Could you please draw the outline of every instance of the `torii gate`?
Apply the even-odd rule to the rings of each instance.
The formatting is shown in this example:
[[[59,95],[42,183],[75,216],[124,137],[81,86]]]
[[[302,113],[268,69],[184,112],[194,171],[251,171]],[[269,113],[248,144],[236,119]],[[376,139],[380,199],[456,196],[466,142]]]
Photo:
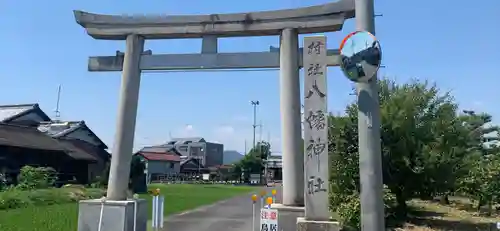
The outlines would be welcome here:
[[[125,55],[119,53],[115,56],[89,57],[89,71],[123,71],[115,140],[112,152],[114,157],[111,165],[108,198],[125,199],[126,181],[118,178],[128,176],[128,165],[133,146],[141,71],[145,70],[228,69],[259,68],[280,68],[281,129],[283,161],[283,204],[288,205],[303,205],[303,151],[300,144],[302,141],[301,130],[299,69],[302,65],[302,57],[298,40],[298,33],[314,33],[340,30],[345,20],[354,16],[354,1],[344,0],[334,3],[297,9],[233,14],[218,14],[194,16],[156,16],[130,17],[92,14],[75,10],[76,21],[87,30],[88,34],[96,39],[117,40],[126,40]],[[227,53],[217,53],[217,38],[233,36],[262,36],[264,35],[280,35],[280,48],[271,48],[265,52]],[[143,51],[144,39],[171,39],[174,38],[203,38],[201,54],[153,54]],[[339,50],[329,50],[329,66],[339,66]]]
[[[299,206],[304,205],[304,162],[301,132],[301,113],[299,71],[303,64],[302,52],[298,40],[298,34],[328,32],[341,30],[345,20],[355,16],[355,1],[361,2],[366,0],[341,0],[336,2],[322,5],[295,9],[229,14],[222,14],[175,16],[135,16],[101,15],[78,11],[74,12],[76,22],[86,29],[88,34],[95,39],[110,40],[126,40],[126,49],[124,53],[119,52],[114,56],[89,57],[88,71],[122,71],[122,77],[116,129],[107,195],[109,200],[125,200],[133,145],[136,120],[141,70],[190,70],[265,68],[280,68],[280,87],[281,129],[283,161],[283,204]],[[271,48],[266,52],[217,53],[217,38],[224,37],[267,36],[265,35],[280,35],[280,48]],[[203,38],[201,53],[193,54],[154,54],[150,51],[144,51],[144,41],[148,39],[173,39],[175,38]],[[340,64],[339,50],[329,49],[327,53],[327,66],[336,66]],[[362,7],[363,20],[373,20],[373,2],[366,1]],[[372,230],[380,230],[372,226]],[[373,218],[380,216],[375,214]]]

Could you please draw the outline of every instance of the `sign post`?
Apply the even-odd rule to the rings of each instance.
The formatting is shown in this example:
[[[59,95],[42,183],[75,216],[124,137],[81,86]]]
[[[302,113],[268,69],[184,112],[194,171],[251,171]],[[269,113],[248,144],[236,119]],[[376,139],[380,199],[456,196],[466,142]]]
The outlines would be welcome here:
[[[329,163],[328,152],[327,95],[327,86],[326,82],[327,64],[326,36],[313,36],[309,37],[305,37],[303,46],[304,82],[304,126],[305,154],[304,158],[305,170],[305,220],[328,221],[330,217],[328,203],[328,195]]]
[[[259,206],[264,207],[265,207],[265,203],[264,198],[266,194],[266,191],[264,190],[263,189],[260,193],[260,201],[261,205]]]
[[[253,194],[251,198],[252,198],[252,231],[255,231],[255,216],[256,206],[255,206],[257,199],[257,195]]]
[[[274,209],[270,209],[269,207],[265,208],[261,208],[260,219],[260,231],[278,231],[278,210]]]
[[[157,189],[153,191],[152,206],[152,227],[154,231],[158,231],[161,228],[163,228],[164,218],[164,197],[160,195],[160,191],[161,190]]]

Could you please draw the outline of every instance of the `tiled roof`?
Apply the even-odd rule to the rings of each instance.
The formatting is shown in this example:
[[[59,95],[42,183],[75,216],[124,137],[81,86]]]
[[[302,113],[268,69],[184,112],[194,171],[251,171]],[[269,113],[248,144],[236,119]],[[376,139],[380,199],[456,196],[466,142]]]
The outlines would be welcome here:
[[[85,141],[76,139],[67,139],[61,138],[57,141],[62,141],[70,143],[78,149],[82,150],[96,158],[103,160],[109,160],[111,156],[107,151],[99,147]]]
[[[164,145],[172,145],[176,144],[177,145],[189,143],[192,142],[190,143],[202,142],[206,142],[204,138],[200,137],[189,137],[185,138],[171,138],[171,140]]]
[[[71,143],[67,141],[63,140],[59,140],[46,135],[40,132],[35,128],[0,123],[0,145],[5,146],[9,146],[42,150],[59,151],[73,158],[83,160],[89,160],[94,161],[97,159],[92,155],[81,149],[76,147]]]
[[[53,137],[63,137],[81,128],[86,130],[96,137],[98,141],[102,144],[103,148],[106,149],[108,148],[100,139],[97,135],[95,135],[91,129],[86,125],[85,121],[53,121],[49,122],[46,122],[42,123],[38,126],[38,130],[47,134]]]
[[[154,146],[150,146],[148,147],[144,147],[138,152],[153,153],[159,153],[174,154],[180,156],[182,155],[176,150],[176,149],[172,147]]]
[[[60,151],[64,151],[64,148],[60,146],[56,139],[49,136],[47,136],[33,128],[15,125],[4,124],[0,124],[0,145],[21,147],[37,149],[49,150]]]
[[[5,105],[0,105],[0,122],[10,122],[10,119],[11,120],[28,113],[34,110],[38,110],[40,115],[46,119],[48,120],[49,119],[47,115],[40,109],[38,104],[34,103],[36,104],[27,104]]]
[[[95,156],[99,154],[93,152],[95,152],[96,151],[86,150],[78,146],[75,142],[67,140],[58,140],[59,145],[63,146],[65,149],[64,151],[66,154],[74,159],[81,160],[96,161],[99,159]]]
[[[234,167],[231,165],[218,165],[213,167],[216,167],[214,168],[221,169],[230,169]]]
[[[142,152],[137,153],[142,156],[146,159],[148,160],[163,161],[169,161],[180,162],[180,158],[178,155],[171,153],[172,154],[158,153],[154,153]]]
[[[204,166],[198,161],[198,159],[191,157],[189,157],[185,159],[180,163],[181,166],[187,164],[191,162],[192,163],[198,166],[198,165],[202,167]]]
[[[64,135],[81,127],[82,121],[51,121],[53,122],[42,123],[39,125],[38,130],[47,134],[53,137],[59,137]]]

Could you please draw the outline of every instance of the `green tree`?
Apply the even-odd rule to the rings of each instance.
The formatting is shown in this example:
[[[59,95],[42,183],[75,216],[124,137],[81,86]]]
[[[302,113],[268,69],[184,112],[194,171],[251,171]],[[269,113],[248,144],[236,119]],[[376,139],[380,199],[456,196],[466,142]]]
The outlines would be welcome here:
[[[498,142],[498,126],[491,126],[492,116],[486,113],[482,113],[478,114],[473,111],[467,110],[460,117],[463,125],[467,128],[468,148],[469,154],[464,161],[465,164],[468,164],[466,169],[467,171],[464,177],[460,179],[460,191],[465,193],[477,202],[477,207],[479,210],[481,206],[488,205],[488,212],[491,214],[493,202],[500,201],[500,154],[498,146],[494,144]]]
[[[456,132],[464,132],[457,117],[457,107],[449,93],[441,93],[437,87],[426,82],[414,81],[399,85],[389,80],[380,80],[379,85],[379,98],[381,114],[381,140],[383,160],[383,178],[389,192],[395,196],[398,215],[405,216],[407,210],[406,201],[415,197],[431,197],[448,191],[455,186],[452,179],[456,179],[455,173],[466,153],[464,146],[466,142],[458,136]],[[332,195],[332,208],[340,204],[352,195],[359,193],[359,162],[357,127],[357,105],[354,103],[347,106],[345,115],[334,116],[330,114],[330,143]],[[386,200],[389,204],[392,198],[389,194]]]
[[[147,188],[146,183],[145,174],[144,172],[146,167],[144,161],[140,156],[136,155],[135,154],[132,158],[131,165],[129,180],[129,189],[133,191],[135,193],[140,193],[147,192]]]
[[[270,143],[264,141],[260,141],[238,162],[234,165],[233,172],[238,172],[239,174],[244,173],[244,180],[248,180],[251,173],[252,174],[261,174],[264,169],[264,163],[268,158],[271,154],[271,147]]]
[[[141,177],[144,177],[144,173],[145,169],[146,168],[145,163],[141,157],[135,154],[132,158],[130,167],[129,184],[129,188],[131,189],[134,183],[139,181]],[[102,175],[98,178],[98,182],[97,182],[99,187],[106,187],[108,183],[109,179],[111,160],[106,163],[105,168]]]

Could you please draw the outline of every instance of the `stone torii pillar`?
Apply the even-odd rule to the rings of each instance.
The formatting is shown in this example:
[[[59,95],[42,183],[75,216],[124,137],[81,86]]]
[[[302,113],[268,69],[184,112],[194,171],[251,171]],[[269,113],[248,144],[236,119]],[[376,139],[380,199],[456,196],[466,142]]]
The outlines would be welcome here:
[[[299,47],[297,30],[292,28],[287,28],[281,31],[280,40],[280,102],[281,124],[282,148],[282,161],[283,165],[282,172],[283,182],[282,193],[282,203],[285,205],[300,206],[304,206],[304,189],[303,185],[304,179],[304,163],[302,145],[301,114],[301,109],[299,67]]]
[[[141,71],[139,66],[144,46],[144,39],[137,35],[133,34],[126,37],[126,46],[123,67],[120,94],[120,98],[117,115],[116,130],[112,152],[112,154],[119,154],[117,155],[112,155],[108,185],[107,198],[110,200],[127,200],[128,181],[130,170],[134,140],[138,103],[141,77]]]

